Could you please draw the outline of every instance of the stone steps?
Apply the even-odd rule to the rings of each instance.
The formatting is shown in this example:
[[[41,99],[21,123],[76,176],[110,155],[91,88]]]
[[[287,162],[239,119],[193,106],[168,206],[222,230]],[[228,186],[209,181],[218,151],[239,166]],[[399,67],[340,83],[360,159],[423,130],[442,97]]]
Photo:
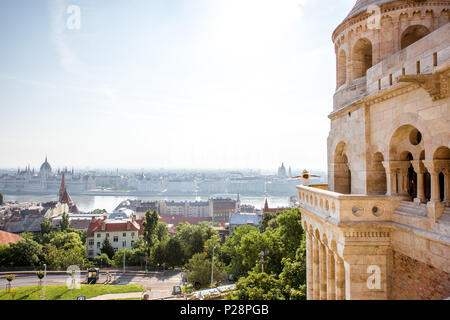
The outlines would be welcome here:
[[[402,201],[398,207],[394,210],[394,213],[402,215],[403,215],[418,217],[416,216],[425,217],[427,216],[426,205],[424,204],[418,204],[413,202],[407,201]]]

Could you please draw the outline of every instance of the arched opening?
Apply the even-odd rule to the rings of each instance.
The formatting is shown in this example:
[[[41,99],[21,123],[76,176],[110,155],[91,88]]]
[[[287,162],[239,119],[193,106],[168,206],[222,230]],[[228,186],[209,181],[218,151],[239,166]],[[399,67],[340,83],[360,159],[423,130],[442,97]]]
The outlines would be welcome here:
[[[344,84],[345,84],[346,80],[347,69],[346,67],[347,61],[346,52],[343,50],[341,50],[338,56],[337,67],[337,86],[338,88]]]
[[[450,179],[450,175],[448,173],[449,168],[448,167],[448,162],[450,159],[450,148],[442,146],[438,148],[435,152],[433,156],[433,160],[435,161],[435,165],[440,169],[438,180],[439,184],[439,200],[445,202],[446,207],[450,205],[450,182],[447,180]],[[444,171],[446,172],[444,175]]]
[[[408,180],[407,190],[409,197],[410,195],[412,200],[417,197],[417,173],[415,172],[412,164],[409,165],[407,178]],[[411,153],[408,153],[408,161],[412,161],[413,157]]]
[[[351,172],[348,164],[347,149],[345,142],[340,142],[336,148],[334,160],[334,191],[338,193],[347,194],[351,194]]]
[[[395,179],[396,183],[392,188],[396,188],[395,192],[404,196],[407,196],[413,199],[417,198],[418,192],[422,201],[425,199],[421,190],[426,190],[430,179],[425,175],[421,175],[419,179],[414,167],[412,163],[413,159],[413,152],[421,160],[425,159],[425,154],[423,150],[424,143],[422,133],[415,127],[411,125],[403,125],[397,129],[390,140],[389,149],[389,161],[401,161],[396,169],[396,174],[390,178]],[[420,183],[420,193],[418,190],[418,183]]]
[[[382,163],[384,160],[384,155],[380,152],[376,152],[373,158],[372,170],[368,177],[367,190],[367,194],[382,195],[386,194],[387,190],[387,182],[386,171]]]
[[[353,68],[353,79],[357,79],[365,76],[368,69],[372,67],[373,60],[372,57],[372,44],[368,39],[364,38],[358,40],[355,45],[353,49],[353,56],[352,60]]]
[[[422,25],[415,25],[408,27],[403,33],[401,39],[401,49],[403,49],[409,46],[424,37],[430,33],[429,29]]]
[[[431,176],[429,172],[427,171],[428,172],[424,173],[424,190],[425,198],[427,202],[431,200]]]

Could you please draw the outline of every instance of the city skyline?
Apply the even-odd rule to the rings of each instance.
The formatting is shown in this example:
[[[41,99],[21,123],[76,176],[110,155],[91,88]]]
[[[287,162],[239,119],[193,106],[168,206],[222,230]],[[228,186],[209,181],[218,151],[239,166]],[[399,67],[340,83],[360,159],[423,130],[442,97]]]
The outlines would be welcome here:
[[[56,164],[69,165],[77,168],[222,169],[250,168],[271,170],[283,162],[310,169],[326,169],[326,142],[329,125],[326,115],[332,111],[331,98],[335,88],[335,61],[333,44],[328,40],[333,28],[344,19],[354,1],[327,2],[311,0],[177,1],[162,3],[158,1],[139,1],[113,3],[104,1],[19,1],[0,3],[3,29],[12,31],[0,35],[4,48],[0,54],[0,88],[3,116],[7,120],[0,129],[0,144],[3,149],[0,166],[14,168],[30,164],[37,166],[45,154]],[[73,5],[80,9],[80,29],[68,27]]]

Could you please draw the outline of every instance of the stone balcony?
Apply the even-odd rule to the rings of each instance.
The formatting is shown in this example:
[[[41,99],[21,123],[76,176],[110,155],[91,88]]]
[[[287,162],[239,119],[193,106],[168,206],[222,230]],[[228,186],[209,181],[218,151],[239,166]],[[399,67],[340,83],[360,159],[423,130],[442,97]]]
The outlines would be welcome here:
[[[326,190],[321,186],[320,188],[303,186],[297,186],[300,206],[325,219],[331,220],[335,224],[343,222],[383,222],[392,220],[392,213],[402,200],[402,197],[396,197],[380,195],[373,196],[353,194],[342,194]]]

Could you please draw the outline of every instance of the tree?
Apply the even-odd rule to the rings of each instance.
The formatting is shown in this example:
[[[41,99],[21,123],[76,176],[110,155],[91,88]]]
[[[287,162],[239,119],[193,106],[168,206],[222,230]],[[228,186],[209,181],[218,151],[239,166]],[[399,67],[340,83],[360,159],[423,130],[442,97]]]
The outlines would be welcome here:
[[[13,266],[22,267],[35,266],[39,265],[42,257],[42,246],[36,242],[32,240],[28,239],[24,239],[15,243],[11,243],[8,250],[9,252],[10,265]]]
[[[57,269],[67,269],[71,265],[78,265],[80,268],[86,266],[87,262],[86,250],[81,246],[72,247],[59,249],[51,245],[49,247],[49,251],[46,256],[46,259],[49,265]]]
[[[108,267],[112,265],[112,261],[109,258],[107,254],[103,253],[102,254],[95,257],[93,259],[94,264],[98,267]]]
[[[83,248],[83,244],[78,233],[72,232],[64,233],[60,232],[55,234],[53,238],[50,241],[50,245],[54,246],[58,249],[71,249],[76,247],[80,247]]]
[[[188,223],[182,223],[177,227],[177,231],[174,237],[179,241],[182,248],[184,252],[184,257],[185,261],[191,258],[194,254],[199,253],[204,251],[204,246],[206,241],[215,235],[218,235],[218,232],[211,227],[205,222],[202,222],[197,225],[191,225]]]
[[[174,238],[171,238],[168,242],[166,246],[166,261],[168,265],[169,266],[173,268],[182,265],[184,260],[184,254],[180,243],[178,239]]]
[[[105,253],[108,257],[110,259],[112,259],[115,253],[114,249],[111,244],[108,238],[104,238],[106,239],[103,241],[101,249],[101,253]]]
[[[52,222],[48,219],[47,219],[41,222],[41,234],[47,234],[51,232],[53,228],[53,226]]]
[[[190,259],[186,266],[187,271],[186,276],[187,280],[196,287],[204,288],[209,286],[211,282],[211,271],[212,262],[205,253],[197,253]],[[225,269],[225,265],[221,262],[215,259],[214,264],[214,268],[213,281],[219,280],[223,280],[226,276]]]
[[[3,205],[4,201],[3,193],[2,195],[0,192],[0,205]]]
[[[297,249],[295,259],[288,258],[284,258],[282,262],[283,266],[283,270],[281,273],[279,278],[282,286],[284,295],[285,295],[286,299],[295,300],[306,300],[306,238],[304,232],[302,236],[302,241],[300,247]]]
[[[154,255],[154,260],[155,264],[161,266],[167,264],[167,241],[163,242],[159,242],[157,246],[155,248],[153,253]]]
[[[147,210],[145,216],[145,221],[143,222],[144,230],[143,237],[147,245],[147,249],[148,255],[150,258],[151,250],[151,249],[155,244],[158,239],[157,238],[156,229],[157,231],[158,219],[159,221],[158,215],[156,211],[151,212],[150,210]]]
[[[61,231],[64,231],[69,228],[70,223],[68,214],[65,212],[64,212],[61,219],[60,224]]]
[[[286,300],[281,290],[280,281],[273,276],[266,273],[251,272],[248,277],[239,279],[239,280],[236,284],[236,291],[230,294],[231,299],[242,300]]]
[[[168,226],[167,224],[162,222],[158,222],[156,229],[156,233],[158,241],[160,242],[164,242],[169,240],[169,231]]]

